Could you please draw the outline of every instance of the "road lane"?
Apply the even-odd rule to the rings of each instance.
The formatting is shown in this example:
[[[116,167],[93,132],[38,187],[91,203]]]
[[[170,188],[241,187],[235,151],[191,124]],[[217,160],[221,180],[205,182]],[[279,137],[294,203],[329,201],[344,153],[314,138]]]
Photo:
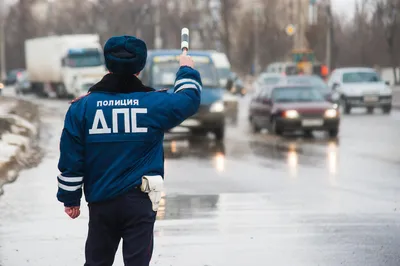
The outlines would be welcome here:
[[[295,136],[283,138],[262,134],[252,134],[246,120],[246,108],[241,110],[239,126],[228,129],[224,146],[210,141],[195,140],[181,142],[167,141],[165,145],[166,155],[166,189],[156,225],[155,251],[152,265],[222,265],[264,265],[270,263],[277,265],[383,265],[396,266],[400,264],[400,223],[399,215],[400,205],[400,152],[396,147],[400,130],[400,113],[367,115],[361,110],[343,117],[339,139],[331,140],[318,133],[313,140]],[[43,163],[34,169],[23,171],[17,182],[4,188],[6,193],[0,200],[0,266],[41,265],[83,265],[83,250],[87,225],[87,209],[83,208],[82,217],[72,222],[64,215],[62,206],[56,201],[58,144],[64,114],[69,104],[58,100],[42,99],[43,126],[42,139],[46,154]],[[117,256],[115,265],[123,265],[121,258]],[[248,100],[241,99],[241,106],[246,107]]]

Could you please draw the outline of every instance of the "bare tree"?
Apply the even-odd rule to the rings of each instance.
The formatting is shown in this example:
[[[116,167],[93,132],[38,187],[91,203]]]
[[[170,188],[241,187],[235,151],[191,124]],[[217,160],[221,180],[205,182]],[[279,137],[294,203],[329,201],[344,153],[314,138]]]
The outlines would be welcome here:
[[[26,39],[36,35],[36,22],[32,15],[32,11],[31,7],[35,0],[19,0],[10,10],[9,14],[7,18],[6,29],[6,50],[8,51],[6,57],[8,67],[11,68],[24,67],[25,63],[24,50],[24,43]]]
[[[292,39],[283,32],[287,22],[284,18],[288,17],[281,0],[260,0],[258,27],[254,27],[253,12],[249,6],[240,6],[239,0],[159,0],[157,6],[155,1],[145,0],[108,0],[86,1],[75,0],[63,1],[54,1],[47,11],[50,16],[46,21],[35,17],[31,6],[40,2],[47,4],[44,0],[18,0],[11,8],[7,19],[6,32],[7,65],[13,68],[24,66],[24,41],[29,38],[57,34],[98,33],[104,43],[109,36],[126,34],[137,35],[147,42],[149,49],[154,48],[156,21],[160,21],[161,35],[163,42],[163,48],[178,48],[180,44],[180,28],[185,27],[191,28],[191,40],[201,49],[219,49],[222,43],[222,51],[227,54],[234,68],[240,72],[247,73],[251,71],[255,56],[262,67],[274,61],[282,60],[290,53]],[[396,49],[400,44],[400,0],[364,0],[357,7],[353,18],[346,24],[338,14],[334,15],[334,30],[335,40],[332,59],[335,66],[370,66],[377,65],[393,67],[397,82],[399,82],[395,68],[400,64],[400,50]],[[325,57],[325,45],[326,23],[321,12],[318,24],[307,31],[307,38],[318,59]],[[258,54],[255,54],[254,44],[257,39]]]
[[[381,25],[381,28],[383,28],[390,58],[390,63],[393,70],[394,80],[397,84],[399,81],[396,70],[398,62],[396,59],[396,53],[397,47],[395,47],[396,38],[398,37],[399,26],[400,22],[400,0],[380,0],[376,2],[376,17]]]
[[[237,0],[221,0],[220,13],[222,22],[222,26],[220,29],[220,37],[224,46],[225,50],[225,52],[230,60],[232,58],[231,52],[232,48],[232,43],[231,32],[232,28],[236,25],[232,25],[237,21],[235,18],[235,11],[238,7],[239,5],[239,1]]]
[[[248,11],[238,18],[241,22],[236,33],[232,38],[236,40],[236,46],[235,53],[232,60],[240,72],[245,73],[250,73],[253,62],[253,59],[255,55],[254,42],[259,40],[259,53],[258,55],[260,64],[264,70],[266,65],[274,61],[284,60],[290,51],[292,44],[291,39],[285,33],[281,18],[282,14],[279,10],[279,0],[263,0],[261,8],[261,19],[258,20],[259,25],[254,28],[253,14],[253,10]],[[258,40],[254,39],[255,34],[259,36]],[[255,32],[256,28],[259,30]]]

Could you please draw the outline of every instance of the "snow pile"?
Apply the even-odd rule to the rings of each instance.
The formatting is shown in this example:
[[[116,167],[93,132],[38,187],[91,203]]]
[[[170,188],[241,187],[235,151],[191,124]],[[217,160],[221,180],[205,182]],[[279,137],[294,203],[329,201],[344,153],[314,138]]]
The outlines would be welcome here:
[[[12,157],[16,156],[19,149],[19,147],[14,145],[10,145],[10,144],[1,140],[0,141],[0,168],[9,161]]]
[[[11,125],[6,130],[0,137],[0,168],[6,164],[14,158],[18,157],[18,153],[28,148],[30,143],[30,140],[28,136],[36,135],[37,131],[36,127],[28,121],[16,115],[10,114],[0,115],[0,120],[8,121],[6,122]]]
[[[4,115],[8,113],[9,113],[9,112],[15,105],[15,103],[14,102],[6,101],[2,100],[1,102],[0,100],[0,115]]]
[[[11,123],[11,132],[15,134],[24,135],[29,135],[31,134],[36,135],[37,133],[37,129],[32,123],[21,117],[17,115],[13,114],[7,114],[5,115],[0,115],[0,119],[7,119],[12,122]]]

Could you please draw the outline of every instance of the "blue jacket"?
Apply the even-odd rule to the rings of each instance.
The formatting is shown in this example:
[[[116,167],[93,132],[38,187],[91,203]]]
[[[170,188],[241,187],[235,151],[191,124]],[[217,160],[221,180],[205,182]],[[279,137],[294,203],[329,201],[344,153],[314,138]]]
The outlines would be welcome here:
[[[181,67],[177,74],[173,93],[162,92],[146,87],[134,76],[119,77],[114,74],[108,74],[97,84],[90,89],[89,94],[72,102],[66,115],[60,142],[60,156],[58,166],[60,173],[58,177],[58,190],[57,197],[66,207],[79,206],[82,195],[82,186],[87,202],[99,202],[114,198],[141,184],[142,175],[159,175],[164,176],[164,164],[163,141],[165,131],[177,126],[189,117],[195,114],[199,108],[202,84],[199,72],[189,67]]]

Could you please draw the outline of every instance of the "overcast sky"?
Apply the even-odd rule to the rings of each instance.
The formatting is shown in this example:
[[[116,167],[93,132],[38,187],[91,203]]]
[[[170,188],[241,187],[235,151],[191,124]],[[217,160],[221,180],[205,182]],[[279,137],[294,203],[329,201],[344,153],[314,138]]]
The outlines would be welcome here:
[[[346,17],[347,17],[351,16],[354,12],[355,8],[355,3],[359,0],[331,0],[332,2],[332,9],[333,9],[335,13],[341,13],[346,15]]]

